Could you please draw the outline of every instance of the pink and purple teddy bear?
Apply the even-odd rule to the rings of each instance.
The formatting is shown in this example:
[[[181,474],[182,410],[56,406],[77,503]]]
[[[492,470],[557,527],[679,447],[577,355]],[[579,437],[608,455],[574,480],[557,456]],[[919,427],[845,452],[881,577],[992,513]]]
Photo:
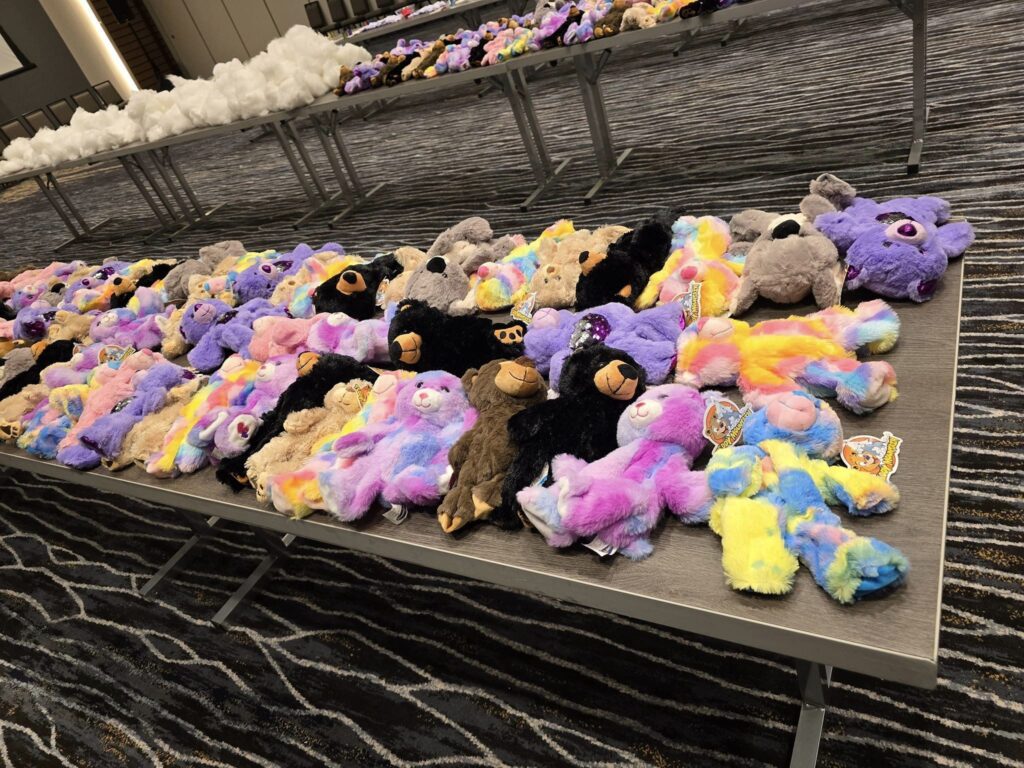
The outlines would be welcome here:
[[[189,307],[182,319],[182,331],[186,339],[199,335],[199,339],[188,355],[188,362],[200,372],[211,372],[217,369],[231,352],[246,353],[254,334],[253,325],[258,318],[272,316],[287,316],[287,309],[262,298],[255,298],[236,308],[224,309],[225,304],[216,300],[204,300]],[[200,334],[201,328],[205,324],[206,330]]]
[[[168,318],[174,309],[172,305],[166,305],[160,291],[147,287],[142,287],[137,289],[126,307],[108,310],[98,315],[93,321],[90,327],[89,335],[93,342],[100,342],[138,349],[156,349],[162,344],[163,334],[160,324],[161,318]]]

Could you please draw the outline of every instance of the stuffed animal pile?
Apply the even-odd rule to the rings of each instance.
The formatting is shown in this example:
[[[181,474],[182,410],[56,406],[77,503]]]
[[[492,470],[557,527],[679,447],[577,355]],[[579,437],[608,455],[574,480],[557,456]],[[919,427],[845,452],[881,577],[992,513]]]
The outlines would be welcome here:
[[[884,476],[835,464],[844,437],[829,397],[855,416],[879,410],[897,398],[897,372],[885,356],[900,340],[898,311],[878,297],[842,305],[843,286],[917,303],[937,295],[948,260],[961,255],[973,239],[970,224],[952,219],[948,202],[930,197],[872,201],[828,174],[815,178],[797,213],[739,212],[730,219],[659,212],[632,224],[583,229],[564,219],[531,236],[498,233],[481,217],[469,217],[442,230],[424,250],[407,245],[368,258],[346,253],[340,244],[248,251],[236,240],[216,244],[185,261],[55,262],[0,281],[0,440],[77,469],[133,467],[165,479],[203,470],[238,493],[252,488],[258,501],[297,518],[321,512],[347,524],[384,510],[397,523],[410,513],[430,513],[443,533],[471,538],[479,523],[536,536],[556,548],[580,547],[637,560],[653,555],[663,525],[709,526],[721,541],[725,584],[748,593],[779,595],[791,591],[801,563],[824,592],[841,605],[890,592],[906,580],[909,564],[895,547],[847,529],[833,507],[855,516],[889,515],[899,506],[899,490]],[[492,30],[475,41],[490,56],[563,38],[610,35],[617,14],[642,26],[668,6],[616,5],[564,5],[543,15],[542,22]],[[380,75],[416,77],[456,62],[460,37],[440,48],[409,45],[409,61]],[[763,301],[819,308],[755,322],[729,317]],[[742,420],[722,420],[725,387],[746,404]]]

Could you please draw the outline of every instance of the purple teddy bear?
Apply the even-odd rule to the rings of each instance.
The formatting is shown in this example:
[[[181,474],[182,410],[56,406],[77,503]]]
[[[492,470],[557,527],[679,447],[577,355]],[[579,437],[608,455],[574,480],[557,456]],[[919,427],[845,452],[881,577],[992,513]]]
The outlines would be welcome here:
[[[274,255],[251,266],[239,273],[233,285],[233,290],[240,304],[256,298],[269,299],[277,286],[285,277],[297,273],[303,266],[307,259],[319,253],[330,252],[344,254],[344,248],[336,243],[327,243],[315,250],[303,242],[289,253]]]
[[[932,298],[951,258],[960,257],[974,240],[974,229],[965,221],[950,222],[950,205],[945,199],[923,196],[915,198],[899,198],[881,203],[857,196],[843,211],[820,214],[815,220],[815,226],[834,242],[847,264],[846,289],[864,288],[880,296],[924,302]],[[826,175],[823,180],[835,179]]]
[[[230,305],[218,299],[202,299],[188,306],[183,313],[179,328],[180,332],[189,346],[195,346],[218,320],[232,309]]]
[[[222,314],[188,354],[188,362],[199,371],[207,373],[216,370],[232,351],[246,354],[253,335],[253,324],[257,318],[267,316],[288,316],[286,307],[273,305],[267,299],[257,298]]]
[[[161,319],[169,317],[174,308],[170,305],[165,306],[161,292],[148,287],[142,287],[137,289],[127,307],[108,310],[98,315],[91,324],[89,335],[93,341],[133,348],[137,350],[159,348],[163,340],[163,333],[160,325]]]
[[[657,384],[666,380],[673,371],[679,338],[684,324],[682,303],[671,302],[660,306],[638,312],[621,303],[610,303],[579,312],[544,308],[537,311],[524,338],[525,354],[535,362],[539,372],[548,378],[555,390],[565,360],[578,348],[599,342],[618,349],[628,350],[632,356],[645,370],[650,383]]]
[[[49,327],[55,317],[57,310],[45,302],[35,302],[20,309],[17,314],[13,323],[13,338],[30,342],[34,342],[45,338]]]

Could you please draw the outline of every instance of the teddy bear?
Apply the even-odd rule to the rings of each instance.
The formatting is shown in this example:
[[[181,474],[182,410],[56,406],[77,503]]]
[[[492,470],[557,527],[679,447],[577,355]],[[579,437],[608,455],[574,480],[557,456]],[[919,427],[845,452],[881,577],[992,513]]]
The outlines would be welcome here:
[[[185,406],[208,381],[205,375],[193,373],[184,368],[182,383],[168,389],[153,411],[135,421],[125,437],[119,451],[109,457],[104,457],[101,461],[104,467],[114,472],[136,464],[144,470],[150,457],[159,450],[165,437]],[[96,438],[101,450],[105,443]],[[151,390],[147,390],[147,402]],[[112,429],[108,434],[114,434]]]
[[[290,414],[296,411],[316,408],[322,405],[328,391],[336,385],[357,379],[372,382],[377,378],[373,370],[351,358],[341,355],[306,352],[294,358],[297,377],[280,395],[273,407],[263,414],[259,424],[249,437],[247,447],[235,455],[222,461],[217,468],[216,479],[238,491],[248,483],[245,466],[247,459],[283,430],[285,421]]]
[[[572,234],[574,230],[572,221],[561,220],[546,228],[538,238],[528,243],[520,236],[514,236],[516,244],[500,261],[489,261],[479,266],[470,280],[470,288],[463,307],[469,311],[476,309],[486,312],[496,312],[510,308],[522,292],[522,288],[538,269],[542,250]]]
[[[743,272],[731,308],[731,315],[741,315],[749,309],[759,296],[780,304],[795,304],[811,294],[820,309],[839,304],[843,284],[844,272],[836,245],[813,225],[818,215],[832,211],[853,197],[854,189],[840,180],[832,181],[821,177],[810,184],[810,193],[801,200],[799,214],[782,215],[751,209],[736,214],[729,223],[734,239],[746,244]]]
[[[368,263],[353,265],[318,285],[313,295],[313,305],[317,313],[329,313],[342,312],[358,320],[369,319],[375,315],[378,307],[377,294],[380,286],[385,280],[390,286],[390,281],[398,277],[404,269],[403,265],[394,254],[385,254],[374,259]]]
[[[645,2],[638,2],[631,6],[624,12],[620,26],[620,31],[627,31],[637,29],[646,29],[655,26],[658,22],[658,14],[654,6]]]
[[[384,318],[372,318],[358,321],[343,313],[323,314],[316,316],[307,333],[306,346],[310,351],[346,355],[364,363],[389,363],[389,349],[388,332],[395,305],[391,305]]]
[[[522,527],[517,516],[520,511],[516,495],[519,491],[540,480],[549,472],[552,459],[559,454],[571,454],[585,461],[593,461],[611,452],[616,446],[616,423],[627,406],[643,394],[646,384],[646,373],[628,353],[599,343],[582,344],[565,362],[558,383],[559,397],[535,404],[512,416],[508,422],[508,432],[515,454],[503,481],[501,506],[492,512],[490,520],[503,529]]]
[[[46,338],[49,326],[54,319],[58,310],[52,305],[43,301],[37,300],[19,310],[10,325],[10,331],[4,330],[1,334],[6,338],[24,341],[31,343]]]
[[[7,381],[28,371],[35,363],[35,354],[30,346],[22,346],[13,349],[4,355],[0,369],[0,390]]]
[[[253,334],[247,349],[248,356],[257,360],[264,361],[272,357],[289,354],[297,354],[308,350],[307,340],[311,329],[324,315],[316,315],[310,318],[296,318],[285,316],[267,316],[257,318],[253,324]]]
[[[412,246],[402,246],[394,250],[393,255],[402,267],[402,271],[388,282],[386,286],[378,286],[381,300],[380,306],[385,307],[391,304],[400,302],[406,295],[408,282],[412,275],[427,259],[426,253]]]
[[[362,409],[371,389],[371,382],[363,378],[335,384],[324,397],[321,406],[292,411],[284,420],[281,432],[269,440],[257,451],[252,453],[245,461],[245,470],[248,483],[254,488],[258,501],[268,501],[267,481],[271,477],[297,469],[309,458],[315,446],[340,429]]]
[[[550,546],[566,547],[579,540],[596,538],[634,561],[646,558],[654,551],[649,537],[666,509],[688,524],[707,522],[711,495],[703,472],[692,471],[692,465],[708,445],[702,432],[706,401],[697,390],[678,384],[665,384],[649,389],[622,412],[617,425],[618,448],[590,463],[569,454],[557,455],[552,462],[550,485],[534,485],[521,490],[516,497],[529,519],[543,520],[542,530]]]
[[[417,51],[416,56],[404,66],[401,72],[401,81],[424,78],[426,70],[434,64],[445,49],[446,45],[443,40],[439,39]]]
[[[747,418],[742,430],[743,445],[716,450],[706,469],[713,500],[709,525],[721,537],[726,581],[735,590],[779,596],[790,592],[800,563],[808,567],[816,583],[840,604],[848,604],[865,597],[892,590],[904,582],[910,564],[899,550],[873,537],[863,537],[846,528],[829,506],[845,506],[849,514],[862,517],[886,514],[898,506],[900,492],[884,478],[826,462],[838,453],[843,440],[840,422],[829,407],[806,392],[787,393]]]
[[[822,396],[835,397],[847,409],[858,414],[868,413],[897,398],[896,373],[889,363],[881,361],[860,361],[856,353],[861,349],[874,353],[883,353],[893,348],[899,336],[899,317],[883,300],[871,300],[851,309],[840,306],[832,307],[807,316],[763,321],[754,325],[735,319],[703,318],[683,331],[679,338],[676,380],[694,387],[738,386],[745,401],[757,409],[781,394],[806,388]]]
[[[619,32],[625,14],[629,7],[627,0],[613,0],[605,13],[597,20],[593,23],[593,37],[599,39],[615,35]]]
[[[448,452],[460,436],[473,426],[477,413],[470,405],[458,377],[442,371],[428,371],[400,385],[395,411],[391,418],[348,434],[334,443],[333,450],[339,457],[351,459],[351,464],[322,472],[318,480],[327,510],[339,519],[347,522],[361,518],[379,501],[389,505],[427,506],[437,503],[448,489],[449,476]]]
[[[84,344],[91,343],[88,334],[95,314],[91,312],[82,314],[65,310],[58,309],[48,328],[46,340],[52,342],[64,340],[80,342]]]
[[[139,287],[124,308],[111,309],[97,315],[90,326],[89,336],[92,341],[140,349],[155,349],[163,344],[163,329],[158,318],[168,319],[173,311],[173,306],[165,306],[162,292],[146,287]]]
[[[262,364],[258,361],[246,360],[241,355],[235,354],[228,357],[219,368],[180,410],[173,422],[164,434],[158,448],[145,459],[145,470],[156,477],[173,477],[182,472],[196,471],[206,463],[207,457],[204,449],[213,436],[212,429],[217,428],[211,415],[244,400],[251,390],[255,374]],[[194,445],[187,440],[195,429],[202,441],[199,447]]]
[[[513,303],[520,301],[531,293],[534,307],[569,308],[575,304],[577,283],[583,270],[584,263],[590,265],[604,259],[608,246],[630,230],[624,226],[609,225],[593,230],[574,230],[559,238],[543,239],[538,248],[538,266],[528,278],[528,284],[513,296]]]
[[[636,303],[636,308],[644,308],[673,301],[682,301],[690,310],[686,313],[689,318],[703,316],[720,316],[728,313],[738,290],[743,263],[735,259],[730,252],[732,241],[729,225],[721,219],[711,216],[694,217],[682,216],[673,223],[672,250],[663,268],[652,275]]]
[[[120,454],[128,434],[136,424],[165,405],[169,391],[187,381],[195,379],[197,375],[188,369],[166,361],[159,361],[138,376],[130,395],[115,405],[112,409],[81,430],[78,436],[78,445],[58,453],[58,460],[77,469],[89,469],[110,461]]]
[[[653,274],[663,267],[669,255],[672,239],[671,224],[674,218],[664,211],[643,222],[608,246],[605,257],[589,268],[585,267],[577,282],[576,291],[576,309],[585,309],[616,301],[631,305],[637,300]]]
[[[387,337],[391,361],[397,367],[416,371],[443,370],[460,377],[470,368],[479,367],[493,359],[513,359],[521,355],[525,324],[520,322],[496,323],[482,317],[450,316],[419,301],[406,300],[399,304],[390,324]]]
[[[462,380],[470,404],[477,412],[477,421],[451,448],[448,459],[453,471],[451,486],[438,508],[437,516],[440,526],[445,533],[451,533],[474,521],[486,519],[501,503],[502,485],[505,473],[514,456],[514,447],[510,440],[507,425],[509,418],[526,408],[547,400],[547,387],[531,359],[521,356],[515,360],[495,360],[465,373]]]
[[[99,383],[91,387],[80,414],[57,447],[56,458],[60,463],[80,469],[90,468],[99,464],[100,456],[92,447],[81,442],[80,435],[97,421],[117,408],[123,408],[128,404],[137,386],[152,367],[166,361],[159,353],[144,349],[127,356],[115,369],[108,367],[97,368],[93,375],[93,379],[100,379]]]
[[[619,349],[629,350],[633,357],[645,371],[649,384],[661,384],[673,374],[678,342],[683,324],[683,307],[677,302],[637,312],[622,304],[610,303],[590,310],[575,313],[565,310],[541,309],[536,312],[524,338],[524,349],[527,356],[534,360],[540,372],[551,379],[555,392],[563,363],[580,344],[598,341]]]
[[[286,308],[272,305],[267,299],[257,298],[221,314],[188,353],[188,362],[200,372],[211,372],[217,369],[230,353],[247,350],[253,336],[253,324],[259,317],[286,316]]]
[[[186,301],[189,297],[189,285],[192,277],[200,275],[207,276],[215,274],[218,268],[224,268],[225,274],[231,264],[224,264],[229,259],[237,260],[246,254],[246,250],[240,241],[223,241],[200,248],[197,257],[183,261],[171,269],[163,279],[163,289],[168,301],[174,303]]]
[[[835,244],[846,261],[846,287],[850,289],[864,288],[883,297],[923,302],[932,298],[951,258],[961,257],[974,240],[974,230],[967,221],[951,221],[950,203],[940,198],[923,196],[915,198],[899,198],[880,203],[869,198],[855,197],[839,211],[820,213],[814,221],[816,227]],[[817,180],[825,184],[845,183],[826,173]]]
[[[333,91],[337,95],[352,94],[367,90],[373,86],[373,80],[379,76],[384,65],[382,61],[376,58],[370,61],[357,63],[350,68],[343,65],[340,69],[339,76],[339,86]]]
[[[62,262],[54,261],[45,267],[20,271],[6,280],[0,280],[0,301],[15,311],[33,302],[41,295],[52,290],[54,285],[67,283],[69,276],[81,270],[85,266],[83,261]]]
[[[399,387],[402,382],[411,379],[416,374],[406,371],[380,372],[373,385],[362,408],[338,430],[321,438],[319,442],[312,446],[308,457],[295,469],[275,473],[264,480],[265,491],[275,508],[296,518],[306,517],[315,510],[325,508],[318,480],[320,473],[335,467],[343,467],[352,463],[351,459],[337,457],[333,449],[335,441],[350,433],[391,418],[395,409]]]

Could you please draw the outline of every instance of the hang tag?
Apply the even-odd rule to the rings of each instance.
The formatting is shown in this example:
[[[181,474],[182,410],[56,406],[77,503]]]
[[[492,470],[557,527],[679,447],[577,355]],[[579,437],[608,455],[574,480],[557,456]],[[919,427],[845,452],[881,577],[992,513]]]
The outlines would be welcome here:
[[[903,439],[885,430],[882,437],[859,435],[848,438],[844,441],[841,453],[842,462],[849,468],[880,477],[887,481],[896,473]]]
[[[523,522],[527,522],[549,542],[555,532],[545,520],[527,509],[523,508],[521,511],[521,516],[527,519]]]
[[[708,404],[705,411],[703,423],[703,434],[713,446],[713,451],[723,448],[731,447],[740,441],[744,424],[752,412],[751,408],[746,405],[741,408],[728,399],[722,398]]]
[[[600,557],[604,558],[615,554],[618,550],[618,548],[607,543],[597,537],[595,537],[586,542],[581,542],[584,547],[594,552]]]
[[[528,325],[532,322],[533,315],[536,309],[536,292],[530,292],[521,300],[514,305],[510,313],[512,318]]]
[[[389,278],[383,278],[379,284],[377,290],[375,297],[375,305],[381,309],[385,309],[387,301],[386,297],[390,282]]]
[[[399,525],[405,522],[408,517],[409,513],[408,507],[397,504],[393,504],[388,511],[383,514],[383,518],[396,525]]]
[[[683,316],[686,326],[692,325],[698,321],[702,315],[702,282],[691,282],[689,286],[689,290],[674,297],[673,301],[679,302],[683,307]]]

